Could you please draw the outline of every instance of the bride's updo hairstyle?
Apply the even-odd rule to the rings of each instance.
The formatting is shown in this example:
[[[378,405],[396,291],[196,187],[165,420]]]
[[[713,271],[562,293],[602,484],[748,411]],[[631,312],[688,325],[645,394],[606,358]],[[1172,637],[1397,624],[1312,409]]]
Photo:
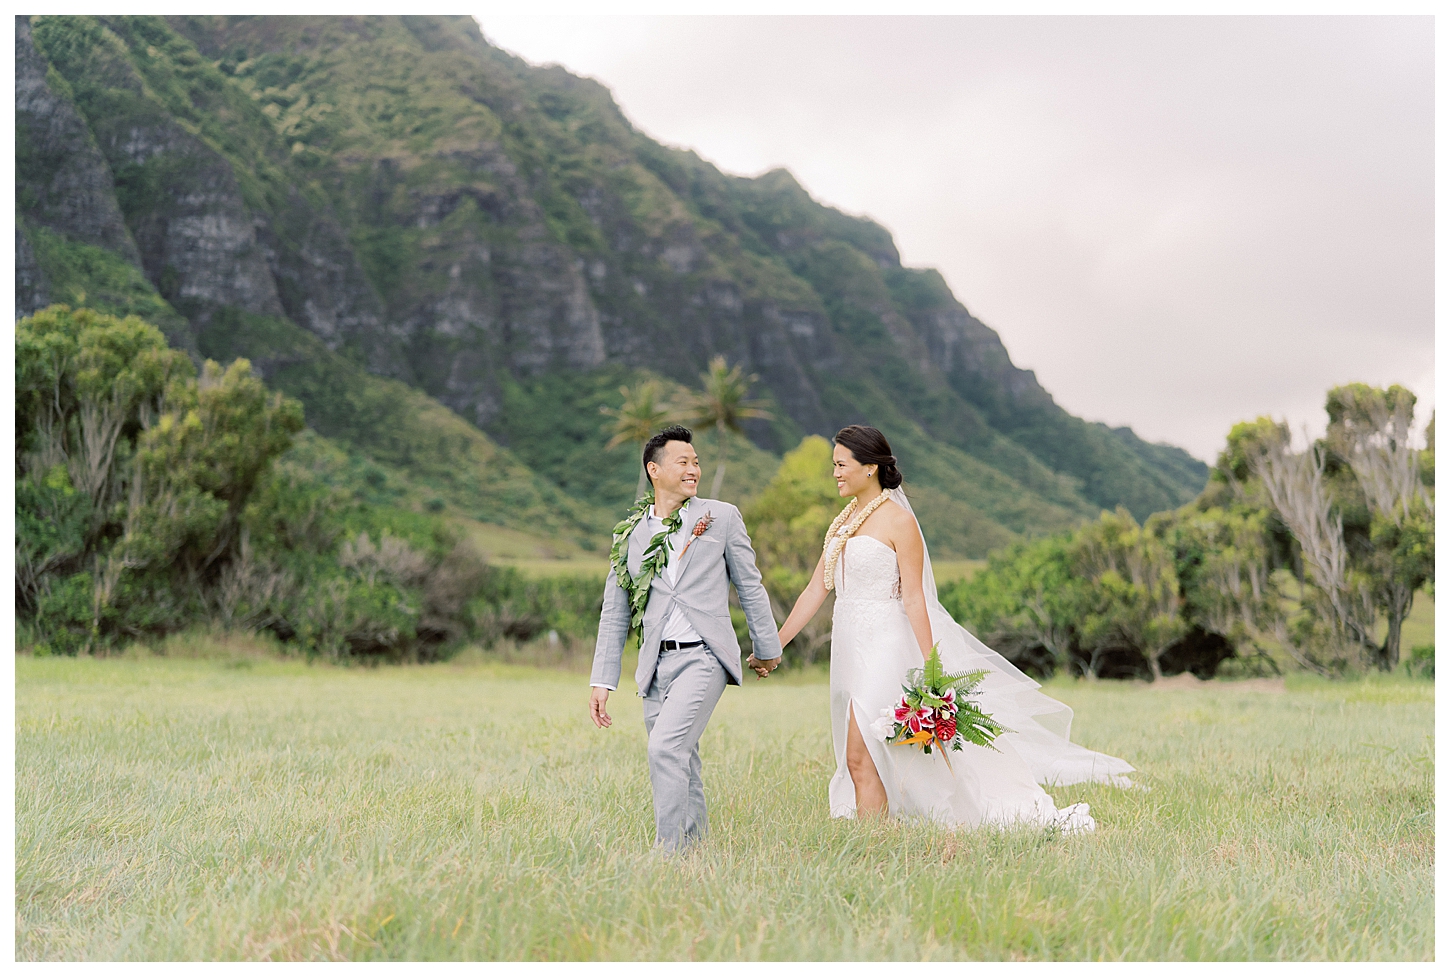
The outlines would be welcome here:
[[[903,477],[897,466],[897,462],[884,435],[875,427],[864,425],[851,425],[840,430],[833,439],[835,444],[846,447],[861,465],[877,465],[876,475],[883,489],[893,489],[902,485]]]

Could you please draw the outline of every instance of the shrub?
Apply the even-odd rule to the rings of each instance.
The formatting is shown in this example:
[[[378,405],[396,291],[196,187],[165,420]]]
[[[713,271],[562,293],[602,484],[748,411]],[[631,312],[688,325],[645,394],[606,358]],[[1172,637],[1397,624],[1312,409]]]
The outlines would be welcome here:
[[[562,576],[531,579],[512,568],[489,567],[480,593],[469,606],[479,640],[488,647],[503,639],[526,642],[552,631],[575,638],[581,638],[595,634],[602,605],[605,580],[597,576]]]
[[[1435,650],[1433,644],[1414,646],[1404,662],[1407,673],[1414,677],[1425,678],[1433,680],[1435,675]]]
[[[811,435],[784,456],[781,465],[763,492],[743,511],[775,617],[783,621],[810,580],[819,559],[825,533],[842,506],[831,471],[832,446],[826,439]],[[792,642],[790,660],[804,665],[828,654],[832,596],[827,603]],[[749,646],[743,612],[738,615],[732,610],[737,633],[743,636],[742,646]]]

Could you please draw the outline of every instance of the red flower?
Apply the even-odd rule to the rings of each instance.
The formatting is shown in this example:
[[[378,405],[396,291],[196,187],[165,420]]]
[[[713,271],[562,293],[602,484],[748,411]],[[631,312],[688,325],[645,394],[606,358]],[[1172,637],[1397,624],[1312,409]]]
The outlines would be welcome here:
[[[956,721],[952,718],[939,719],[936,725],[935,733],[937,738],[943,742],[947,742],[954,738],[956,734]]]

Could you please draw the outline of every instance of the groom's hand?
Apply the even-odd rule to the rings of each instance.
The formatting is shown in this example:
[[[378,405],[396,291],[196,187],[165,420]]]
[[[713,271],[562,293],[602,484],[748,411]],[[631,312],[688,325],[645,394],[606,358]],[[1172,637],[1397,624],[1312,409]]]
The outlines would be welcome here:
[[[606,711],[606,705],[610,690],[595,685],[591,688],[590,707],[590,716],[597,728],[608,728],[612,723],[612,719]]]
[[[774,658],[762,660],[755,657],[753,652],[748,658],[745,664],[757,673],[758,678],[764,678],[780,664],[783,656],[778,656]]]

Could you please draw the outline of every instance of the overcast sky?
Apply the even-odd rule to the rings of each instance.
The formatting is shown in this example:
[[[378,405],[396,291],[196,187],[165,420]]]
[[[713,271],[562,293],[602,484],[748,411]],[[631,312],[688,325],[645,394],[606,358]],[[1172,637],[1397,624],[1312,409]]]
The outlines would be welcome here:
[[[1323,430],[1323,395],[1330,385],[1352,381],[1406,384],[1420,396],[1422,426],[1433,403],[1433,26],[1430,18],[698,17],[484,15],[478,17],[486,38],[534,63],[556,62],[607,84],[634,125],[664,143],[692,148],[728,172],[749,176],[783,165],[821,202],[876,219],[893,233],[905,264],[939,268],[965,307],[1000,334],[1015,364],[1032,370],[1065,409],[1213,459],[1233,422],[1267,414]]]

